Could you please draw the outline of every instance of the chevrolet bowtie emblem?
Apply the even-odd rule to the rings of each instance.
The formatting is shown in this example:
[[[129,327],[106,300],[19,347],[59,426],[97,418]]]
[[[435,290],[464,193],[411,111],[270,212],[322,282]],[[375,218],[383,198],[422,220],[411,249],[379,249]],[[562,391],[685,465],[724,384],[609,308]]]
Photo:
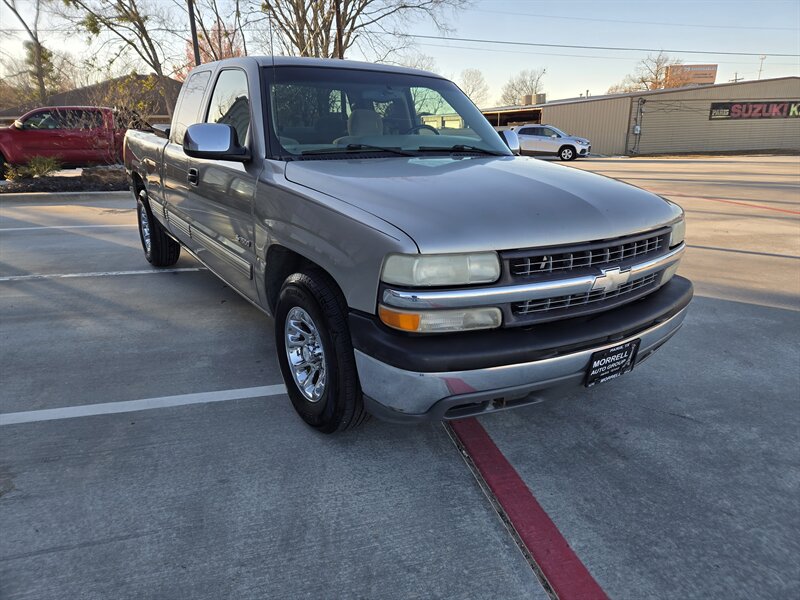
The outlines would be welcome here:
[[[596,277],[591,291],[602,291],[606,293],[615,291],[621,286],[628,282],[630,275],[630,270],[622,272],[618,266],[613,268],[602,269],[602,274]]]

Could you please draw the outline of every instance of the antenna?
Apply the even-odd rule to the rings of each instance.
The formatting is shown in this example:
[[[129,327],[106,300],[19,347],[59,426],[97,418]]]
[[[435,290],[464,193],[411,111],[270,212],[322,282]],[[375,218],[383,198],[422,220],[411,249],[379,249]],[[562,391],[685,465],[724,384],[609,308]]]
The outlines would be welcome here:
[[[766,55],[761,55],[760,58],[760,64],[758,74],[758,80],[762,79],[761,78],[763,67],[764,62],[767,57]]]

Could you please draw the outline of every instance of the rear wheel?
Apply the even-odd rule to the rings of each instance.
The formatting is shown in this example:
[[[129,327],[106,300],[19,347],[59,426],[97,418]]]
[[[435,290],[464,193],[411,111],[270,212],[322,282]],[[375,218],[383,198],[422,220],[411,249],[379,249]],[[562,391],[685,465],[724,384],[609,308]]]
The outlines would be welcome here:
[[[318,269],[310,269],[288,276],[282,287],[275,312],[275,336],[279,363],[290,399],[297,413],[307,424],[323,433],[332,433],[349,429],[359,425],[367,418],[363,403],[347,321],[347,313],[344,301],[335,285],[325,273]]]
[[[180,245],[167,234],[163,226],[153,216],[148,204],[140,196],[137,200],[137,216],[140,238],[147,261],[157,267],[166,267],[174,265],[178,260],[180,253]]]
[[[563,161],[570,161],[576,159],[576,153],[575,149],[571,146],[563,146],[559,151],[559,158]]]
[[[5,170],[6,172],[6,162],[4,157],[1,152],[0,155],[0,181],[2,181],[6,179]]]

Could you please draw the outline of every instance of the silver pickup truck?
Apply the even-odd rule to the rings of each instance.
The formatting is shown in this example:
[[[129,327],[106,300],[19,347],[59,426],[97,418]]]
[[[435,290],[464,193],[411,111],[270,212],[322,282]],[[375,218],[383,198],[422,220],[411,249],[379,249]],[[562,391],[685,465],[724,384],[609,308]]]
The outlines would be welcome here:
[[[680,207],[651,193],[607,178],[519,156],[515,133],[498,134],[455,84],[430,72],[337,60],[249,57],[202,65],[191,72],[180,93],[171,127],[165,131],[130,131],[125,138],[124,157],[136,203],[141,239],[147,261],[158,267],[174,265],[183,247],[258,308],[273,316],[279,364],[294,408],[310,426],[327,433],[361,424],[368,413],[395,422],[458,418],[523,405],[577,386],[590,387],[626,374],[674,335],[682,324],[693,292],[690,281],[675,275],[684,247],[684,216]]]

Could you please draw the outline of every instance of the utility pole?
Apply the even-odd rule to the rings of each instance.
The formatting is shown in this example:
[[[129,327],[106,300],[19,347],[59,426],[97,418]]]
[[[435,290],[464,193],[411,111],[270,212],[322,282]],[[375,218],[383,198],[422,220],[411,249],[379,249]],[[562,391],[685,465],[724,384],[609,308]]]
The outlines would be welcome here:
[[[733,82],[735,83],[744,79],[743,77],[739,77],[738,74],[738,72],[735,72],[734,77],[733,79],[729,80],[729,82]]]
[[[341,8],[340,4],[341,0],[334,0],[336,27],[336,54],[338,59],[343,59],[343,33],[341,19]]]
[[[199,66],[201,64],[201,60],[195,20],[194,5],[194,0],[187,0],[188,9],[193,50],[194,54],[195,66]]]
[[[758,75],[758,80],[762,79],[761,78],[763,68],[764,60],[766,59],[766,55],[761,55],[760,58],[760,65]]]

